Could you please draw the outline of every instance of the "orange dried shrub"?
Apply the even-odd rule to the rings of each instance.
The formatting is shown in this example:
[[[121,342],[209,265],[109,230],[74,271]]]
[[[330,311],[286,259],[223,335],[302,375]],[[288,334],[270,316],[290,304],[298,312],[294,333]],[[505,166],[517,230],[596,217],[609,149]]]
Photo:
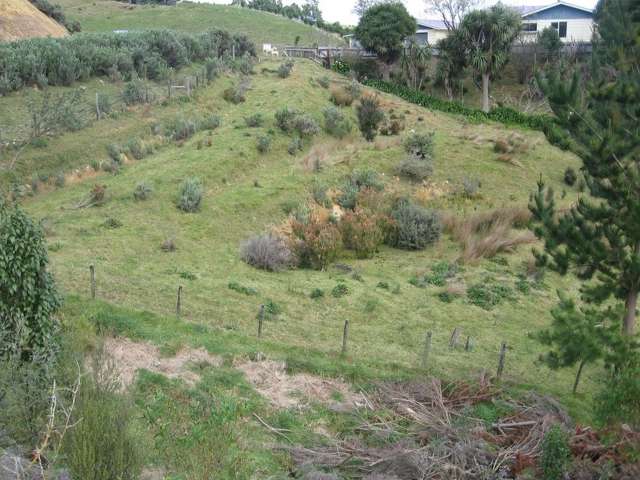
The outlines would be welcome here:
[[[342,240],[340,231],[337,226],[331,223],[324,223],[312,218],[306,223],[302,223],[294,220],[292,224],[292,229],[295,239],[293,242],[293,249],[302,267],[308,267],[323,271],[330,263],[336,259],[342,245]]]
[[[386,215],[368,212],[360,208],[356,208],[356,210],[346,212],[342,218],[340,224],[340,229],[345,247],[354,250],[358,258],[369,258],[373,256],[384,242],[389,232],[392,228],[392,220]]]

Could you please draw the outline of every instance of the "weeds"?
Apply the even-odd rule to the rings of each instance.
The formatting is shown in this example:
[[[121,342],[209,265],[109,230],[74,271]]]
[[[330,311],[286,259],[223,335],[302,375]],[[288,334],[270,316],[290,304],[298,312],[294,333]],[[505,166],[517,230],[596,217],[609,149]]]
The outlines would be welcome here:
[[[250,296],[254,296],[258,294],[258,292],[255,288],[251,287],[247,287],[240,284],[237,282],[233,281],[228,283],[228,288],[239,293],[241,293]]]

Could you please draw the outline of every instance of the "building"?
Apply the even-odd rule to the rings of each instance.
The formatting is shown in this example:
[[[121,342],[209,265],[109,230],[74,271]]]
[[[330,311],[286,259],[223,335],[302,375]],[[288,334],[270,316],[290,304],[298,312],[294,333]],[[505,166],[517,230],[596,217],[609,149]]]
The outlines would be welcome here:
[[[593,10],[560,1],[546,6],[527,6],[517,8],[522,16],[522,34],[524,40],[534,41],[539,32],[549,27],[556,29],[561,40],[566,43],[572,43],[576,42],[587,43],[591,42],[594,27]]]
[[[440,40],[445,38],[448,34],[448,30],[443,20],[417,19],[417,30],[415,35],[415,39],[419,45],[435,45]]]

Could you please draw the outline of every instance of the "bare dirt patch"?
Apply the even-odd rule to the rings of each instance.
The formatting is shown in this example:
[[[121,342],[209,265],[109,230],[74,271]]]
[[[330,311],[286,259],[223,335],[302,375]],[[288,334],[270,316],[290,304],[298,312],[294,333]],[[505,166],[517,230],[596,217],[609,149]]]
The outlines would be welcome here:
[[[218,357],[210,354],[203,348],[196,349],[190,348],[183,348],[173,357],[162,358],[158,348],[148,343],[134,342],[128,339],[120,337],[116,338],[107,338],[104,343],[105,352],[112,358],[118,371],[123,388],[127,388],[135,379],[137,370],[144,368],[153,372],[162,374],[170,378],[178,378],[193,386],[200,379],[199,375],[189,369],[189,365],[200,363],[206,363],[216,366],[222,366],[222,360]]]
[[[328,404],[335,410],[350,410],[365,405],[365,400],[362,394],[353,392],[346,383],[335,379],[328,379],[305,373],[287,374],[285,363],[269,360],[255,362],[244,362],[235,366],[245,374],[248,380],[260,394],[266,398],[275,406],[279,408],[299,408],[312,401]]]

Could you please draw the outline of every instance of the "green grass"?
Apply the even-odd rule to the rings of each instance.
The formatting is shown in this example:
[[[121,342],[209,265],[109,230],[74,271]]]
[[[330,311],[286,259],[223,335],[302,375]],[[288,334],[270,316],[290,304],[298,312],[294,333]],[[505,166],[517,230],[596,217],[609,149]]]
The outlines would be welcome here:
[[[355,132],[341,144],[321,134],[314,139],[312,148],[323,156],[323,169],[314,174],[308,148],[294,158],[285,152],[290,138],[276,132],[271,151],[260,155],[255,148],[256,137],[274,129],[273,113],[286,105],[304,110],[320,121],[322,108],[329,104],[328,91],[312,84],[310,79],[327,73],[309,62],[297,62],[292,75],[284,80],[269,72],[255,75],[245,103],[233,106],[220,98],[232,80],[224,77],[200,93],[196,102],[152,109],[151,116],[214,112],[222,116],[222,126],[213,133],[213,147],[196,148],[207,133],[199,133],[182,146],[168,145],[152,156],[126,166],[120,174],[81,181],[25,201],[28,211],[47,223],[53,270],[64,292],[88,295],[88,264],[96,264],[99,297],[108,302],[165,316],[174,313],[177,285],[184,285],[182,315],[185,324],[234,337],[227,348],[254,336],[259,305],[269,299],[282,308],[279,316],[265,325],[264,337],[281,357],[287,352],[305,352],[290,358],[297,368],[314,370],[331,363],[333,373],[341,373],[332,360],[340,351],[343,320],[350,319],[349,365],[383,374],[385,364],[399,375],[417,366],[426,330],[434,331],[431,373],[449,377],[473,379],[484,369],[494,372],[501,341],[509,343],[505,381],[516,390],[534,389],[559,396],[579,418],[589,417],[588,405],[597,375],[596,367],[585,373],[581,395],[570,396],[573,371],[552,372],[534,363],[542,347],[526,335],[547,325],[556,287],[575,289],[571,283],[549,274],[544,288],[522,293],[516,286],[529,250],[526,246],[507,258],[507,265],[490,261],[468,266],[459,274],[468,286],[483,281],[489,276],[514,292],[489,311],[471,304],[465,296],[446,303],[437,298],[442,288],[432,285],[417,289],[408,280],[431,273],[435,262],[456,260],[460,247],[447,237],[423,252],[407,252],[385,248],[371,260],[358,260],[346,251],[340,261],[354,267],[362,281],[331,267],[325,272],[304,270],[270,273],[251,268],[239,259],[238,246],[242,240],[285,220],[281,205],[307,199],[314,179],[336,186],[353,168],[370,167],[383,173],[387,190],[412,194],[421,188],[392,177],[394,166],[404,154],[397,137],[382,137],[373,143],[366,143]],[[579,164],[576,158],[549,145],[539,132],[516,130],[529,144],[528,152],[517,156],[522,168],[497,161],[489,140],[506,136],[512,131],[495,124],[471,125],[459,117],[431,112],[383,95],[384,108],[406,113],[407,129],[435,130],[435,184],[459,188],[463,177],[476,177],[482,181],[481,198],[472,200],[453,194],[426,201],[427,205],[461,215],[502,206],[525,205],[539,175],[560,191],[563,169]],[[146,118],[142,111],[128,113],[125,123],[63,135],[57,148],[79,141],[88,146],[130,130],[135,131]],[[204,181],[205,193],[200,213],[186,214],[176,208],[175,201],[181,181],[194,175]],[[108,202],[99,208],[72,209],[96,181],[107,186]],[[448,339],[455,326],[473,339],[474,351],[449,350]],[[141,179],[153,185],[154,194],[146,202],[135,202],[131,192]],[[243,118],[260,111],[267,120],[262,128],[246,128]],[[165,254],[159,247],[166,237],[175,237],[177,251]],[[329,294],[339,282],[344,282],[350,294],[337,298]],[[227,288],[233,282],[258,292],[254,296]],[[122,222],[121,228],[107,229],[102,226],[108,217]],[[317,287],[329,293],[319,298],[310,298]],[[167,327],[156,335],[174,336],[174,329]],[[390,290],[375,287],[382,281],[391,286]],[[576,191],[569,191],[565,203],[575,198]],[[191,272],[187,280],[176,272]],[[277,62],[262,64],[273,69]],[[333,82],[345,81],[334,75]]]
[[[130,6],[125,3],[108,0],[96,0],[89,2],[82,0],[59,0],[68,17],[81,23],[82,30],[88,32],[101,32],[121,29],[126,30],[165,28],[190,32],[199,32],[214,28],[226,30],[232,33],[245,34],[256,43],[257,48],[261,51],[262,43],[281,45],[293,45],[297,36],[300,36],[300,46],[324,45],[344,45],[343,41],[339,35],[330,33],[308,25],[288,19],[282,16],[260,11],[221,5],[188,3],[180,4],[176,7],[149,5]]]

